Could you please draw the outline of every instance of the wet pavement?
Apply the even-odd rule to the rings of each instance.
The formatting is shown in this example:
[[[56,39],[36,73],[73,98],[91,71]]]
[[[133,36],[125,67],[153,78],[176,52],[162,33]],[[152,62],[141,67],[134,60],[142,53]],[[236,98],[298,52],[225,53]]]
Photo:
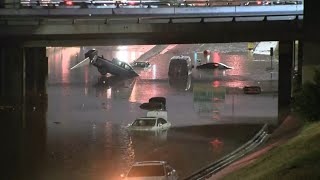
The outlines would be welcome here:
[[[218,159],[240,146],[252,137],[264,123],[277,124],[277,59],[274,63],[275,70],[271,73],[265,70],[270,66],[269,56],[254,56],[247,50],[247,43],[234,43],[232,44],[214,44],[170,45],[163,49],[152,46],[136,46],[96,47],[100,55],[109,59],[116,57],[129,63],[138,58],[146,52],[150,53],[155,49],[159,51],[156,55],[147,60],[153,65],[147,69],[135,69],[140,73],[140,77],[129,79],[122,79],[114,77],[101,77],[96,68],[89,66],[82,67],[70,71],[69,68],[82,60],[85,52],[92,47],[56,48],[48,48],[47,53],[49,60],[49,73],[47,86],[48,98],[48,106],[46,122],[46,139],[43,145],[44,157],[39,163],[41,168],[36,172],[39,179],[51,180],[55,179],[106,180],[119,179],[119,175],[127,170],[133,162],[145,160],[165,160],[175,168],[182,178]],[[126,130],[126,125],[139,117],[146,115],[146,111],[139,108],[140,104],[155,96],[162,96],[167,98],[168,119],[173,125],[168,131],[151,133],[131,133]],[[192,75],[188,79],[180,80],[168,79],[167,72],[170,58],[175,55],[189,55],[196,66],[197,59],[201,59],[202,63],[208,61],[221,62],[235,68],[227,71],[199,70],[194,69]],[[244,95],[241,88],[246,85],[261,85],[263,92],[259,95]],[[211,50],[210,57],[206,60],[201,53],[207,49]]]

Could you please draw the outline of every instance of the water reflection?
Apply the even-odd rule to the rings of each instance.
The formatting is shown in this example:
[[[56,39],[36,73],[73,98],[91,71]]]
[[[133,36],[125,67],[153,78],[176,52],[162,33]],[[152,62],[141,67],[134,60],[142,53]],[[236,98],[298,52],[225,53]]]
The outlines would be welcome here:
[[[111,98],[111,97],[116,98],[122,98],[129,99],[130,96],[135,82],[136,78],[130,78],[130,79],[117,76],[112,76],[108,77],[104,76],[102,76],[98,78],[98,82],[95,84],[96,92],[96,96]]]
[[[156,149],[166,144],[168,136],[168,131],[170,130],[164,130],[162,131],[129,131],[129,135],[131,136],[132,143],[136,153],[135,155],[135,159],[139,160],[144,158],[146,154],[145,155],[146,152],[145,151]],[[162,158],[160,157],[159,157],[160,159]]]
[[[170,76],[169,79],[169,84],[171,88],[174,88],[178,90],[186,91],[190,90],[192,82],[192,75],[188,75],[190,76],[176,77],[174,77]]]
[[[194,83],[193,90],[193,95],[194,107],[197,113],[202,117],[204,117],[213,116],[213,120],[220,120],[220,111],[221,113],[223,106],[224,108],[226,93],[226,87],[220,86],[219,85],[219,81],[215,81],[211,84],[205,83]]]

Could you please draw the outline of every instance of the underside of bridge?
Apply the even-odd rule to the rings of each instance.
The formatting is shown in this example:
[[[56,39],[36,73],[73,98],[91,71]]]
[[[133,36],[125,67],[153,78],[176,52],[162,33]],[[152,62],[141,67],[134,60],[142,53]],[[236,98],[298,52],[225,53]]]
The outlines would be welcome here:
[[[270,40],[284,41],[302,39],[302,24],[300,20],[292,21],[238,22],[189,23],[183,23],[139,24],[135,23],[123,24],[110,24],[96,25],[90,24],[60,25],[24,26],[6,26],[0,28],[0,40],[7,43],[7,45],[22,44],[26,46],[73,46],[104,45],[125,45],[165,44],[217,43],[234,42],[265,41]]]

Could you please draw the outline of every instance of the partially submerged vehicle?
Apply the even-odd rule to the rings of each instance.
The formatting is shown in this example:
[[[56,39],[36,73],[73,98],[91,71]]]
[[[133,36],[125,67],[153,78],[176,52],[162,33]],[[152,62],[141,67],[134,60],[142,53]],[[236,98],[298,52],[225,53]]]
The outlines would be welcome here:
[[[192,81],[192,75],[188,75],[190,76],[176,77],[170,77],[169,75],[169,83],[170,87],[180,90],[186,91],[190,90]]]
[[[144,68],[148,68],[152,66],[151,65],[148,61],[134,61],[136,62],[132,63],[132,67]]]
[[[163,161],[140,161],[142,162],[138,162],[134,163],[127,174],[122,174],[120,175],[122,179],[129,180],[135,180],[139,179],[152,180],[178,180],[178,175],[175,169],[172,168],[167,162]]]
[[[203,64],[196,67],[198,69],[219,69],[224,70],[229,69],[233,69],[233,68],[229,66],[222,63],[219,63],[212,62],[204,64]]]
[[[170,61],[169,65],[168,76],[171,77],[181,77],[186,76],[186,77],[192,73],[192,70],[193,66],[191,63],[191,58],[188,56],[173,56]]]
[[[260,94],[261,92],[261,87],[257,86],[245,86],[243,89],[244,93],[247,94]]]
[[[150,131],[167,130],[171,127],[171,123],[168,121],[166,107],[166,99],[163,97],[152,97],[154,98],[150,98],[148,103],[144,103],[139,107],[142,109],[148,110],[146,117],[141,117],[137,119],[132,123],[127,126],[128,130],[146,131]]]
[[[148,116],[146,117],[142,117],[137,119],[131,124],[128,127],[129,130],[147,131],[154,131],[163,130],[167,130],[171,127],[171,123],[164,119],[165,118],[157,117],[152,117]]]
[[[111,60],[106,59],[102,56],[98,56],[98,54],[97,50],[93,49],[85,53],[85,59],[71,68],[72,69],[79,67],[86,63],[88,60],[89,62],[89,63],[97,68],[101,75],[105,75],[108,73],[116,76],[129,77],[138,76],[137,72],[135,72],[131,66],[127,63],[114,58]]]

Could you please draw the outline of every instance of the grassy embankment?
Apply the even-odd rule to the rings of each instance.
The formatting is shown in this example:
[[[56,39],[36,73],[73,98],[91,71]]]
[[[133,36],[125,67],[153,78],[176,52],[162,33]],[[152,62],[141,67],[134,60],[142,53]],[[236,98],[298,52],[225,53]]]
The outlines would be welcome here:
[[[271,150],[257,159],[255,162],[245,167],[234,172],[223,178],[224,180],[235,179],[243,179],[247,180],[256,179],[262,180],[279,179],[286,179],[290,180],[299,179],[315,179],[320,180],[320,122],[315,123],[307,123],[298,135],[290,140],[284,144],[277,147]]]

